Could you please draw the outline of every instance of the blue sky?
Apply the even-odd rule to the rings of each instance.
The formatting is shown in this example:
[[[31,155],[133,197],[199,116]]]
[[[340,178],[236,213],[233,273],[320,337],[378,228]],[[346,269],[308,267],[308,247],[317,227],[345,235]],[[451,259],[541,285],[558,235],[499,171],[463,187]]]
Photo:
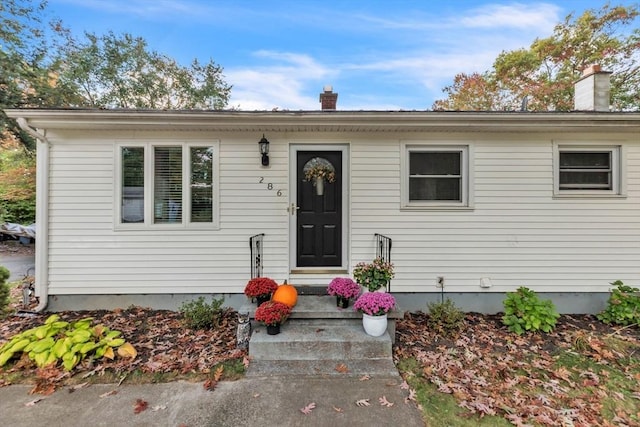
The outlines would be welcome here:
[[[127,32],[145,38],[152,49],[188,65],[195,57],[204,62],[212,59],[224,68],[225,80],[233,86],[230,105],[244,110],[314,110],[319,109],[318,96],[324,86],[330,84],[339,95],[338,110],[428,110],[435,100],[443,97],[442,89],[451,83],[456,73],[488,70],[500,51],[528,47],[535,38],[550,36],[554,26],[574,11],[578,15],[588,8],[599,9],[606,0],[490,1],[468,0],[431,1],[285,0],[276,1],[214,0],[49,0],[49,13],[59,18],[78,36],[85,31],[101,34],[111,30],[117,33]],[[633,4],[633,1],[620,1],[613,4]]]

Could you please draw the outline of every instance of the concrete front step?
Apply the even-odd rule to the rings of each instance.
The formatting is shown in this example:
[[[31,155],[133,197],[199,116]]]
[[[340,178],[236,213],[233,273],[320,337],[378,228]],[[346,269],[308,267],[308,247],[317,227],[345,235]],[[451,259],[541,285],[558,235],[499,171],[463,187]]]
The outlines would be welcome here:
[[[303,377],[307,376],[316,377],[356,377],[360,378],[367,375],[373,378],[380,378],[399,377],[399,373],[393,362],[389,357],[384,359],[348,360],[341,361],[336,360],[251,360],[245,374],[248,377],[281,376],[294,376]]]
[[[353,300],[347,309],[337,308],[336,301],[336,297],[332,296],[310,295],[299,295],[297,304],[294,308],[289,320],[298,319],[361,319],[362,315],[353,309]],[[255,303],[246,303],[238,311],[248,313],[253,319],[256,307]],[[404,314],[402,310],[396,309],[388,313],[388,319],[390,320],[403,318]]]
[[[338,361],[369,359],[391,359],[392,353],[392,343],[388,332],[379,337],[371,337],[364,332],[361,323],[333,325],[317,324],[299,324],[293,321],[287,321],[281,327],[281,332],[276,335],[267,335],[265,326],[259,326],[254,330],[249,345],[249,354],[252,360],[340,360]]]

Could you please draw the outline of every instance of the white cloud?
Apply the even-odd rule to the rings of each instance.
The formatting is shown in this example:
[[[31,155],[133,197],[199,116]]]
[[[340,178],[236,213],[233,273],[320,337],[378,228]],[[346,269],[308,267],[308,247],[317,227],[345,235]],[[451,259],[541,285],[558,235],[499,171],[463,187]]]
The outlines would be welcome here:
[[[225,69],[226,80],[233,86],[231,95],[230,106],[239,108],[243,110],[270,110],[274,108],[297,110],[311,110],[318,109],[319,105],[317,96],[302,95],[311,87],[316,86],[318,95],[325,80],[335,76],[335,72],[319,63],[310,56],[295,53],[268,51],[255,52],[256,57],[265,62],[275,62],[270,65],[253,65],[249,68]]]
[[[543,3],[538,4],[534,3],[524,4],[520,3],[508,4],[510,5],[493,4],[489,4],[479,8],[471,10],[462,17],[459,22],[462,26],[470,28],[533,28],[540,32],[544,32],[550,30],[558,21],[558,17],[560,10],[559,6]]]

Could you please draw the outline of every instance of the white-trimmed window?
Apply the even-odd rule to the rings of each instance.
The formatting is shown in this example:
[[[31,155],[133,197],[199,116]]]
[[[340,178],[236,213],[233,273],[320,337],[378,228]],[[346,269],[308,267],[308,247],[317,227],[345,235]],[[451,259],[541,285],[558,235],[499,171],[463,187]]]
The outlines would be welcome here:
[[[555,154],[555,195],[621,195],[622,170],[621,165],[621,146],[582,146],[558,145]]]
[[[116,163],[119,171],[117,186],[118,214],[116,223],[123,228],[137,228],[150,226],[197,227],[217,227],[217,144],[188,143],[178,144],[162,144],[146,143],[144,144],[123,144],[118,146]]]
[[[402,193],[403,207],[408,208],[469,207],[469,147],[454,145],[449,146],[405,145],[404,148]]]

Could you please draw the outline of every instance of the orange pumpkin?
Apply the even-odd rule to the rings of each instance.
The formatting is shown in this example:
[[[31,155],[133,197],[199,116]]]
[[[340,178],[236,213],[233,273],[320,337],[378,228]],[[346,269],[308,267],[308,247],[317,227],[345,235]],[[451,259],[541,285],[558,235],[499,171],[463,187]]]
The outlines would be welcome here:
[[[280,302],[289,306],[290,307],[294,307],[297,302],[297,296],[298,298],[297,290],[294,286],[287,284],[283,284],[278,286],[278,287],[272,296],[272,301]]]

